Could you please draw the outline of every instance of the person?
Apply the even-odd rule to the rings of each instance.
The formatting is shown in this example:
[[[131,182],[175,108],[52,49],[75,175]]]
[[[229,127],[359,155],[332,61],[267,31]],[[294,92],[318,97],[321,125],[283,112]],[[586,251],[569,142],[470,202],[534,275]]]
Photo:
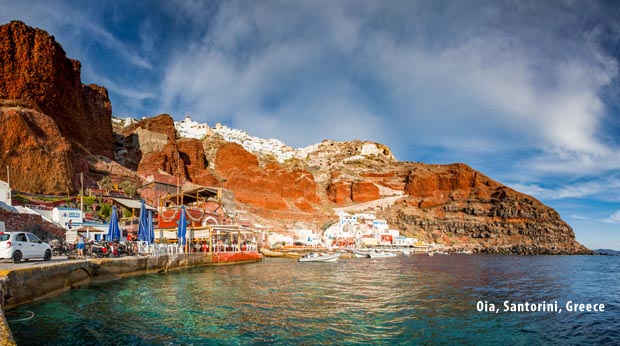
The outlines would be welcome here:
[[[77,247],[77,257],[79,258],[83,258],[84,256],[84,249],[85,245],[84,238],[82,234],[78,234]]]

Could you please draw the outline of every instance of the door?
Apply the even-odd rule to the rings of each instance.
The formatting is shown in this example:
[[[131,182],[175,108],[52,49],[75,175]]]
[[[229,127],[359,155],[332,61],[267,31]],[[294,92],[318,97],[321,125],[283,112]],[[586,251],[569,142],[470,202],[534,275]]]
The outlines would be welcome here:
[[[15,251],[19,250],[22,254],[22,258],[29,258],[32,251],[30,248],[30,244],[26,235],[26,233],[20,233],[22,232],[15,234]]]
[[[26,233],[27,236],[29,241],[29,245],[30,251],[29,256],[30,258],[35,257],[43,257],[45,252],[46,247],[43,244],[42,240],[35,235],[31,233]]]

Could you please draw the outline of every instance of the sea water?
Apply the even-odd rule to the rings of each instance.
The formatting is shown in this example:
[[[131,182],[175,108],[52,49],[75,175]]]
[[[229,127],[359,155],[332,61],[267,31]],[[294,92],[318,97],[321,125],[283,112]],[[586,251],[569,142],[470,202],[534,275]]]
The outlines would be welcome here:
[[[259,263],[229,266],[196,268],[179,272],[136,277],[72,290],[52,299],[21,306],[6,315],[18,345],[326,345],[511,344],[534,345],[561,344],[620,344],[620,256],[549,256],[439,255],[433,256],[413,255],[381,259],[343,259],[334,263],[302,263],[289,259],[267,259]],[[532,305],[546,304],[549,309],[532,311]]]

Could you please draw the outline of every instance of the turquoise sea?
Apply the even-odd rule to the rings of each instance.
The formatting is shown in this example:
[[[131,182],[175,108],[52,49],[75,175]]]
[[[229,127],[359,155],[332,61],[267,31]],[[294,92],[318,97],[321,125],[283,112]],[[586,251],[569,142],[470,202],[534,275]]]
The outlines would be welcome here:
[[[20,307],[6,314],[18,345],[389,345],[454,345],[509,344],[513,345],[620,344],[620,256],[535,256],[531,257],[476,255],[425,256],[413,255],[382,259],[343,259],[335,263],[300,263],[290,259],[267,259],[259,263],[230,266],[197,268],[178,272],[137,277],[70,291],[55,298]],[[503,311],[505,301],[523,306],[527,303],[558,306],[557,311]],[[603,312],[587,311],[586,304],[604,304]],[[568,301],[583,305],[584,311],[568,311]]]

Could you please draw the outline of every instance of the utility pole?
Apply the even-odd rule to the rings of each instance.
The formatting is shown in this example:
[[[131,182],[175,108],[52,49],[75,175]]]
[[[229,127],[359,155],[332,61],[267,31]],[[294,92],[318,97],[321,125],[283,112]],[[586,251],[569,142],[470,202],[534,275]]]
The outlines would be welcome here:
[[[12,204],[12,195],[10,181],[10,170],[9,165],[6,166],[7,170],[7,182],[8,186],[7,197],[7,203],[10,207]]]
[[[83,207],[83,187],[84,189],[83,182],[83,172],[81,172],[80,175],[81,188],[80,195],[80,206],[82,222],[84,222]]]

